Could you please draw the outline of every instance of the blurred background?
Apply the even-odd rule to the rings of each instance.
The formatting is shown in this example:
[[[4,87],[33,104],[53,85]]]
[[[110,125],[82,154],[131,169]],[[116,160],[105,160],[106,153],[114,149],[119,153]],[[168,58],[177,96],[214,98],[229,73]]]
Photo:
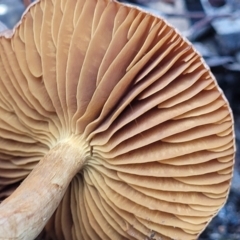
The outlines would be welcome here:
[[[161,16],[178,29],[178,31],[188,39],[202,55],[214,74],[219,84],[229,101],[233,111],[235,122],[235,130],[237,146],[239,150],[240,138],[240,0],[134,0],[130,1],[121,0],[119,1],[134,5],[154,14]],[[198,240],[240,240],[240,151],[237,151],[234,172],[234,176],[229,197],[226,204],[201,235]],[[0,31],[9,28],[11,29],[19,20],[23,12],[32,0],[0,0]]]

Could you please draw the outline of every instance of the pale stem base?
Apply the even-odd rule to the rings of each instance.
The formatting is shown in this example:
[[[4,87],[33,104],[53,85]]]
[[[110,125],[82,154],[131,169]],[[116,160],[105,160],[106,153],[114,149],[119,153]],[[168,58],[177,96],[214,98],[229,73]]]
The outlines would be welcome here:
[[[28,240],[35,239],[42,230],[58,206],[70,182],[77,172],[82,168],[84,161],[83,152],[80,145],[73,141],[64,142],[59,144],[49,151],[29,175],[15,191],[15,192],[1,203],[0,208],[0,238],[5,240],[9,239]]]

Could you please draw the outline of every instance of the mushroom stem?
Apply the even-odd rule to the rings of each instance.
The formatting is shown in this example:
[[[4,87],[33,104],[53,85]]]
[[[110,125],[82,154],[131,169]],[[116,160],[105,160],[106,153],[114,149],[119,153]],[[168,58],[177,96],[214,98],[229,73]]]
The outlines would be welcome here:
[[[15,192],[2,202],[0,206],[0,239],[35,239],[42,230],[58,206],[69,184],[72,179],[82,167],[84,163],[87,149],[85,144],[84,146],[81,140],[80,142],[75,139],[71,139],[70,141],[59,143],[44,156],[36,167],[15,191]]]

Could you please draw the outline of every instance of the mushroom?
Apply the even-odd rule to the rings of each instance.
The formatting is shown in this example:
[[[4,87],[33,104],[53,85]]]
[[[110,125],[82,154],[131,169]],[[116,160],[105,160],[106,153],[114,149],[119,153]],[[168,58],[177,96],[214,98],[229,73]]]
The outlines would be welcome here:
[[[23,3],[25,7],[27,7],[31,4],[31,0],[22,0]]]
[[[232,173],[234,154],[233,118],[228,104],[210,71],[199,55],[187,41],[162,19],[143,12],[138,9],[109,0],[40,0],[31,5],[24,14],[20,22],[13,31],[2,33],[0,41],[0,197],[5,200],[0,204],[0,239],[34,239],[42,230],[45,235],[54,239],[105,239],[162,239],[194,240],[199,235],[225,202],[228,194]]]

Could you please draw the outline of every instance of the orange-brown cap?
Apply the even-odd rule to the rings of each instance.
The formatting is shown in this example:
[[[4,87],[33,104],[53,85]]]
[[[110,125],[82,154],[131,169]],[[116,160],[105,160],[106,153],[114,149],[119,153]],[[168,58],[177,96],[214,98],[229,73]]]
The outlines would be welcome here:
[[[225,202],[228,194],[232,173],[234,154],[233,120],[229,106],[215,79],[201,57],[186,40],[162,19],[128,6],[109,0],[41,0],[32,5],[23,16],[21,21],[11,34],[2,34],[0,40],[0,197],[5,198],[17,184],[24,179],[50,149],[74,135],[83,139],[87,147],[84,165],[77,175],[73,178],[61,203],[45,228],[46,233],[57,239],[163,239],[194,240],[199,235]]]

